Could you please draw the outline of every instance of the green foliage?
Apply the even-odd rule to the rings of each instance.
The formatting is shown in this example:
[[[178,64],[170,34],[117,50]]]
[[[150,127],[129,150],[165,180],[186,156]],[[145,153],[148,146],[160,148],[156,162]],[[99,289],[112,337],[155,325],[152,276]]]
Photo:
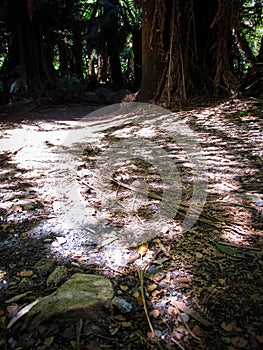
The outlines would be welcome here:
[[[263,5],[262,1],[256,0],[245,0],[243,4],[243,9],[241,14],[242,18],[242,30],[245,37],[254,55],[257,56],[259,52],[262,38],[263,34]]]

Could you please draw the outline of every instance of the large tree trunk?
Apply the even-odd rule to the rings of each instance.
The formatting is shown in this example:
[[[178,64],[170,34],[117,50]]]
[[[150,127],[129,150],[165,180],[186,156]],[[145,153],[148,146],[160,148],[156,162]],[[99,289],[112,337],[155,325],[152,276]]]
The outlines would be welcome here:
[[[235,80],[229,54],[233,38],[231,33],[232,17],[235,1],[219,0],[202,0],[198,1],[190,0],[183,1],[177,0],[172,1],[166,0],[160,0],[156,1],[144,0],[142,4],[143,13],[142,30],[143,51],[142,56],[142,79],[141,90],[138,96],[138,100],[143,101],[151,100],[169,106],[176,103],[180,103],[192,97],[217,96],[223,92],[228,94],[235,86]]]
[[[157,15],[159,20],[164,21],[166,14],[165,12],[166,8],[161,6],[160,1],[144,0],[142,2],[142,75],[141,88],[137,98],[138,101],[147,101],[152,100],[158,87],[158,83],[161,77],[164,67],[162,47],[159,44],[163,42],[163,34],[161,30],[160,25],[157,20]],[[160,13],[156,14],[157,9]]]
[[[19,51],[20,69],[20,76],[22,83],[26,89],[32,89],[36,96],[39,95],[43,81],[54,76],[54,69],[51,73],[51,68],[48,64],[45,54],[40,30],[39,17],[39,3],[37,0],[29,2],[22,0],[18,0],[16,12],[17,16],[16,20]]]

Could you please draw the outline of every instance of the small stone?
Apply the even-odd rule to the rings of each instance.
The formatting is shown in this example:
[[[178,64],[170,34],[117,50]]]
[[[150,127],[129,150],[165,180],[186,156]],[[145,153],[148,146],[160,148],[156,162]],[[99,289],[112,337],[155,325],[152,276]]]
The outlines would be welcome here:
[[[56,237],[56,240],[59,245],[61,245],[65,244],[67,240],[66,239],[65,237],[59,236],[60,237]]]
[[[150,266],[147,271],[148,274],[154,275],[159,272],[160,272],[160,270],[154,267]]]
[[[120,298],[115,296],[113,299],[113,301],[118,309],[122,312],[125,313],[129,313],[132,309],[133,308],[131,304],[124,299]]]
[[[59,285],[61,282],[65,281],[68,275],[68,270],[64,265],[60,265],[55,268],[55,269],[49,276],[46,282],[47,287],[51,287]]]
[[[188,322],[190,318],[186,313],[182,312],[181,312],[179,317],[178,315],[178,321],[182,322],[182,318],[184,322]]]

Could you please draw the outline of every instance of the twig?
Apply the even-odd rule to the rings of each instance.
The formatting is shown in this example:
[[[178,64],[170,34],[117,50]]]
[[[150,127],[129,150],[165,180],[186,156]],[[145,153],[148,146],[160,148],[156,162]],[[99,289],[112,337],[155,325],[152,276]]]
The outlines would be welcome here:
[[[172,341],[177,345],[178,345],[179,348],[183,350],[185,350],[185,348],[178,342],[173,338],[171,338]]]
[[[83,324],[83,320],[81,318],[76,325],[76,346],[77,350],[80,350],[80,344],[81,332]]]
[[[143,274],[143,270],[139,269],[138,270],[138,274],[140,282],[141,295],[143,303],[145,315],[146,315],[147,321],[150,329],[153,335],[155,335],[155,333],[149,317],[149,316],[146,303],[144,292],[144,285]]]
[[[140,282],[141,297],[143,302],[144,310],[147,320],[149,327],[154,338],[158,345],[159,349],[163,350],[162,349],[162,347],[158,339],[157,337],[156,339],[156,333],[155,335],[154,329],[151,323],[147,308],[144,292],[144,283],[143,274],[143,270],[139,269],[137,270]]]
[[[199,340],[199,337],[198,337],[194,334],[193,333],[190,329],[189,327],[183,318],[179,309],[176,304],[175,302],[174,304],[173,304],[176,309],[177,312],[183,324],[186,328],[188,332],[189,332],[192,337],[198,340]]]

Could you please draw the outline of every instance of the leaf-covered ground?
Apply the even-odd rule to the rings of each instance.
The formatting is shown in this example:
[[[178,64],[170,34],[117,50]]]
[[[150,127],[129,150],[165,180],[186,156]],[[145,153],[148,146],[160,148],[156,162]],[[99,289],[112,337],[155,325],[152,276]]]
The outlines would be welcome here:
[[[169,122],[172,130],[172,118],[163,114],[158,123],[147,124],[147,119],[130,119],[125,114],[113,121],[96,117],[82,118],[96,108],[77,106],[61,106],[57,108],[19,113],[19,115],[1,117],[1,134],[0,134],[0,344],[3,349],[262,349],[263,106],[256,102],[234,99],[175,113],[174,118],[192,130],[194,142],[202,151],[198,159],[199,170],[204,177],[206,186],[202,190],[206,195],[199,213],[200,203],[191,201],[195,188],[199,182],[201,187],[204,185],[204,178],[197,180],[192,157],[195,157],[196,148],[182,148],[182,141],[169,132]],[[94,322],[87,317],[77,321],[44,323],[34,331],[27,332],[23,327],[23,317],[8,328],[8,325],[22,307],[26,306],[38,298],[50,294],[75,272],[94,273],[110,278],[114,286],[115,294],[125,304],[110,303]],[[144,153],[156,152],[158,159],[165,159],[165,162],[151,161],[140,155],[131,156],[129,140],[143,140],[143,143],[137,142]],[[198,216],[188,231],[182,228],[189,209],[197,210]],[[96,125],[98,131],[85,139],[87,130],[93,130]],[[55,278],[53,273],[59,265],[64,267]],[[85,220],[91,225],[83,225],[83,207],[85,207]],[[75,189],[81,201],[76,199]]]

